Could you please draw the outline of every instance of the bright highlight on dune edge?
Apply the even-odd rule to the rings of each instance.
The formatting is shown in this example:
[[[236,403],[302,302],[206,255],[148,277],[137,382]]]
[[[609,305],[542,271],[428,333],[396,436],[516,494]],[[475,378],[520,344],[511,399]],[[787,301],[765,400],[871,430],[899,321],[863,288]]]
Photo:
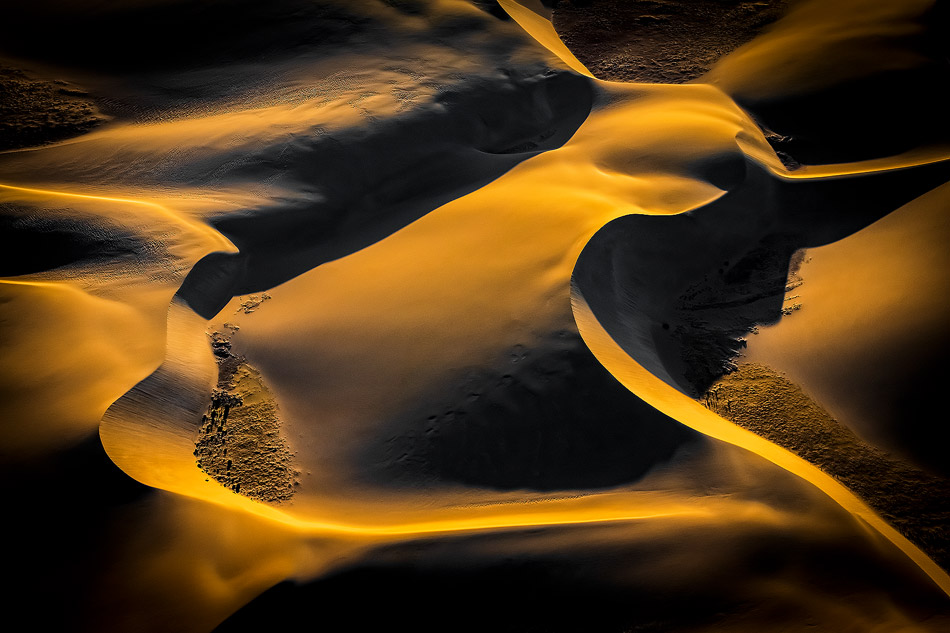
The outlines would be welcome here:
[[[576,57],[566,46],[555,31],[550,21],[531,9],[523,2],[516,0],[498,0],[499,3],[510,16],[532,37],[539,43],[553,53],[575,72],[588,77],[593,77],[592,73]]]
[[[950,121],[937,104],[950,100],[944,17],[931,0],[766,0],[282,0],[221,3],[187,0],[43,0],[11,6],[0,28],[0,417],[4,419],[0,488],[10,508],[10,613],[43,617],[56,630],[209,633],[304,630],[327,622],[360,633],[407,625],[419,633],[667,631],[673,633],[792,631],[937,633],[950,627],[950,481],[940,458],[950,436],[926,411],[939,408],[950,345],[948,283]],[[773,332],[786,332],[761,363],[773,382],[740,372]],[[854,428],[867,453],[848,452],[842,428]],[[847,418],[828,405],[858,404]]]
[[[684,424],[709,436],[743,448],[763,457],[820,489],[843,508],[863,521],[902,551],[934,581],[945,594],[950,595],[950,576],[919,549],[840,483],[803,459],[763,438],[724,419],[660,380],[645,370],[619,347],[602,327],[577,288],[572,287],[572,304],[579,329],[584,340],[603,365],[624,385],[654,407]]]

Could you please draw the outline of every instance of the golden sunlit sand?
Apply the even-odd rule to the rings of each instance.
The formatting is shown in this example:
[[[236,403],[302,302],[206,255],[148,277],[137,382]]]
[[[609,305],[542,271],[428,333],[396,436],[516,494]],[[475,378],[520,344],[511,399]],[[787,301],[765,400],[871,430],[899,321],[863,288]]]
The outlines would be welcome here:
[[[81,631],[241,631],[296,628],[498,631],[942,631],[950,627],[943,428],[939,414],[947,338],[947,192],[950,152],[945,116],[929,105],[946,75],[943,12],[926,1],[715,3],[693,12],[681,1],[617,3],[439,0],[83,3],[44,0],[12,9],[0,32],[1,78],[10,87],[0,157],[2,416],[2,491],[10,506],[14,611],[56,602],[50,628]]]

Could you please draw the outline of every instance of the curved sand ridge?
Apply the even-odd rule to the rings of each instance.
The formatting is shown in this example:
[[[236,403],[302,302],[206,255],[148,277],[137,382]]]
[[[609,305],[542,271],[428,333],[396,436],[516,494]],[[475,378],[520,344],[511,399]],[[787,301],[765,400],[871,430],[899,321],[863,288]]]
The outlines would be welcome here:
[[[640,99],[640,90],[622,90],[585,136],[575,138],[576,148],[546,153],[516,168],[510,175],[455,201],[400,232],[400,241],[386,240],[343,261],[308,272],[269,292],[275,298],[244,318],[225,308],[222,318],[248,323],[236,337],[235,345],[267,379],[285,414],[288,433],[302,459],[310,459],[326,482],[309,491],[304,479],[293,506],[275,509],[249,504],[204,479],[194,466],[189,445],[206,404],[198,399],[214,380],[200,320],[188,320],[177,302],[169,317],[182,324],[168,329],[182,340],[169,339],[168,363],[115,405],[102,423],[102,437],[108,451],[127,472],[149,485],[242,504],[271,516],[283,516],[294,525],[400,533],[441,529],[435,520],[430,528],[352,524],[327,519],[331,515],[356,516],[354,506],[381,504],[386,517],[432,515],[431,502],[420,508],[412,491],[405,506],[377,499],[356,487],[352,500],[341,499],[331,464],[337,464],[345,480],[354,465],[346,461],[357,424],[371,429],[399,403],[440,384],[447,368],[483,364],[496,353],[519,342],[538,326],[527,320],[511,332],[498,326],[524,310],[524,297],[531,297],[538,322],[561,325],[569,317],[565,292],[575,256],[570,254],[608,217],[616,216],[618,198],[650,201],[658,211],[673,211],[717,197],[716,187],[686,178],[658,178],[659,185],[615,171],[577,164],[595,150],[607,166],[612,160],[622,165],[630,158],[616,155],[616,142],[600,140],[620,120],[666,119],[663,109],[679,108],[679,124],[693,116],[696,124],[680,129],[683,136],[704,135],[710,144],[734,147],[737,113],[713,131],[703,128],[713,120],[703,112],[717,93],[703,86],[683,89],[691,95],[671,102],[656,96]],[[496,319],[485,319],[479,296],[499,290],[495,271],[466,256],[485,239],[495,239],[507,232],[512,236],[498,256],[510,275],[510,287],[494,307]],[[561,174],[563,189],[550,191],[549,203],[538,205],[534,215],[500,215],[492,225],[484,222],[485,209],[502,209],[549,180],[552,171]],[[459,510],[451,510],[446,525],[480,528],[494,524],[476,515],[500,516],[498,526],[525,524],[520,509],[511,520],[507,500],[495,509],[483,505],[471,518],[458,518]],[[345,366],[362,345],[353,339],[357,327],[379,311],[386,312],[392,333],[377,342],[371,333],[364,334],[366,354],[356,366]],[[332,339],[317,333],[335,331],[348,347],[339,349],[341,385],[312,383],[331,380],[321,368],[335,355]],[[582,190],[575,185],[600,177],[597,197],[577,205],[562,205],[565,193]],[[433,333],[449,321],[458,326],[425,344],[404,333],[431,323]],[[504,496],[487,490],[479,495],[449,493],[446,505],[483,503]],[[349,397],[378,403],[364,416],[353,421]],[[321,425],[340,425],[339,437],[299,416],[293,412],[320,411]],[[387,358],[402,365],[400,384],[387,386]],[[439,284],[434,295],[432,281],[454,271],[459,289]],[[134,452],[165,443],[169,446],[146,459],[134,458]],[[623,503],[616,510],[592,516],[602,519],[631,516]],[[425,244],[434,255],[424,261],[406,258]],[[291,359],[300,376],[289,376],[279,368]],[[658,135],[646,138],[646,149],[667,140]],[[584,505],[584,501],[555,501],[552,507]],[[403,267],[382,271],[386,261],[402,261]],[[180,381],[183,391],[179,398],[166,393]],[[160,465],[159,452],[181,465]],[[194,345],[200,340],[198,351],[187,349],[188,330]],[[279,331],[295,331],[294,337],[281,341]],[[277,310],[281,302],[298,307],[295,311]],[[542,239],[537,230],[538,220],[548,225]],[[541,278],[528,271],[553,267]],[[526,516],[545,513],[542,502]],[[163,425],[169,435],[167,442],[158,439]],[[522,496],[510,493],[511,503],[521,504]],[[156,422],[160,419],[181,420],[177,425]],[[432,246],[450,235],[456,235],[442,246]],[[311,450],[299,450],[300,443],[309,441]],[[198,364],[196,354],[203,353],[208,359]],[[353,294],[354,287],[364,287],[363,294]],[[685,152],[678,160],[692,162]],[[557,512],[560,521],[573,519]],[[500,233],[498,222],[509,225]],[[334,304],[333,312],[319,309]],[[527,248],[529,234],[535,247]],[[183,360],[174,360],[180,348]],[[367,378],[357,382],[347,376]]]
[[[231,247],[222,235],[162,204],[113,196],[87,195],[58,190],[0,185],[0,204],[15,230],[26,234],[15,247],[29,245],[34,238],[40,245],[58,230],[74,248],[41,250],[28,262],[33,271],[0,281],[4,302],[5,335],[9,341],[4,352],[4,387],[9,391],[2,404],[4,419],[13,420],[4,450],[28,455],[62,445],[96,428],[103,413],[118,394],[149,374],[161,361],[168,304],[189,269],[207,253]],[[91,236],[85,244],[69,234],[88,230]],[[99,363],[97,372],[82,371],[91,357]]]
[[[839,175],[900,166],[898,162],[804,171],[791,178],[750,119],[721,92],[708,86],[630,86],[590,83],[519,49],[535,65],[530,72],[490,75],[477,89],[425,107],[405,121],[411,135],[364,122],[357,105],[383,121],[395,111],[378,100],[266,109],[144,125],[121,124],[5,165],[16,182],[27,182],[45,168],[106,198],[146,197],[215,237],[192,252],[190,276],[173,301],[164,293],[161,308],[168,307],[165,363],[112,406],[101,423],[101,441],[116,464],[140,482],[202,501],[208,515],[248,514],[281,531],[278,550],[309,553],[290,565],[231,557],[211,590],[220,615],[278,577],[310,578],[346,556],[336,542],[370,546],[406,544],[410,561],[420,537],[451,546],[486,537],[470,551],[494,558],[585,549],[584,541],[642,546],[623,559],[647,570],[632,586],[647,591],[657,581],[671,593],[709,590],[711,572],[729,566],[738,596],[710,603],[741,614],[743,598],[786,609],[807,604],[832,631],[856,624],[917,628],[931,614],[944,608],[924,579],[900,554],[808,485],[750,453],[713,440],[690,439],[669,455],[609,478],[601,489],[560,483],[551,490],[516,471],[501,487],[481,477],[417,479],[383,489],[369,476],[390,467],[361,449],[382,445],[435,394],[460,389],[456,377],[472,367],[522,381],[544,398],[545,341],[559,331],[576,337],[573,321],[604,366],[661,414],[649,413],[656,423],[689,425],[760,454],[821,489],[903,547],[854,497],[763,441],[735,434],[728,424],[630,359],[642,358],[671,384],[683,383],[669,346],[662,354],[643,332],[663,325],[676,284],[695,285],[706,257],[725,247],[741,262],[774,232],[820,243],[855,230],[914,193],[901,190],[866,216],[857,204],[843,221],[816,233],[790,200],[849,199],[863,188]],[[277,506],[257,503],[210,480],[194,463],[195,436],[217,378],[203,317],[221,309],[216,319],[241,324],[234,346],[261,373],[281,410],[281,425],[305,475],[294,501]],[[613,250],[622,273],[637,258],[613,232],[631,213],[654,237],[665,232],[694,248],[684,253],[665,243],[648,270],[674,278],[669,289],[645,280],[639,287],[654,305],[620,305],[608,336],[596,321],[611,316],[615,294],[602,292],[595,269],[619,270],[589,255],[597,246]],[[759,558],[751,542],[776,555],[794,579],[763,595],[749,566]],[[924,169],[881,174],[884,191],[911,186],[926,189],[944,168],[936,163]],[[254,314],[236,314],[239,300],[220,308],[232,295],[279,284]],[[549,23],[513,9],[516,18],[553,51],[560,51]],[[474,425],[496,422],[492,407],[510,394],[504,388],[485,405],[465,408]],[[828,566],[842,584],[811,593],[802,587]],[[747,294],[739,281],[705,285],[702,296]],[[771,201],[761,222],[744,208],[767,192]],[[593,309],[569,303],[571,273]],[[313,116],[330,120],[323,140],[311,138]],[[812,555],[804,565],[782,549],[790,541]],[[534,353],[525,374],[502,366]],[[716,216],[744,226],[733,235],[716,227]],[[769,617],[761,615],[734,629],[762,630]],[[851,555],[874,574],[847,574]],[[703,253],[694,236],[705,231],[716,246]],[[435,163],[424,161],[446,137],[448,148]],[[425,432],[456,422],[441,412]],[[438,195],[428,195],[433,168],[441,175]],[[396,157],[379,151],[395,141],[407,151]],[[285,249],[270,242],[289,233],[298,239]],[[354,147],[352,156],[331,151],[334,141]],[[215,568],[218,554],[201,552],[198,559]],[[442,138],[424,136],[430,117]],[[624,281],[609,288],[623,296],[632,286]],[[374,170],[354,180],[354,170],[369,163]],[[916,561],[941,583],[941,576],[917,555]],[[630,325],[642,334],[631,341],[621,333]],[[482,143],[486,129],[505,142]],[[714,316],[723,306],[695,303]],[[210,231],[194,218],[206,219],[221,231]],[[740,313],[736,331],[751,318]],[[350,235],[349,250],[335,244]]]
[[[950,175],[947,150],[938,148],[850,165],[810,166],[791,174],[753,144],[749,156],[764,161],[764,166],[746,158],[744,166],[732,166],[733,177],[745,168],[745,181],[714,202],[675,218],[631,216],[613,221],[593,237],[580,257],[572,279],[572,299],[581,334],[604,365],[630,389],[670,416],[700,431],[763,455],[811,482],[870,523],[905,552],[946,592],[950,594],[950,576],[843,486],[812,465],[750,433],[727,431],[693,407],[696,417],[677,415],[661,395],[651,399],[638,372],[646,371],[688,395],[699,396],[724,372],[745,342],[743,336],[759,324],[773,323],[782,317],[790,257],[800,248],[818,246],[843,238],[946,181]],[[555,36],[552,27],[536,20],[518,20],[543,43]],[[811,25],[800,18],[817,7],[814,2],[785,22]],[[618,344],[635,362],[621,363],[610,345]],[[875,17],[860,28],[873,32]],[[741,64],[741,54],[721,65]],[[777,180],[762,179],[762,166]],[[712,367],[695,367],[704,361]],[[732,81],[726,73],[721,82]]]
[[[773,183],[791,182],[773,156],[764,170],[757,162],[746,159],[732,138],[743,138],[743,148],[756,157],[767,157],[769,153],[756,129],[747,121],[713,90],[701,86],[670,89],[623,88],[618,86],[611,88],[614,96],[578,132],[570,144],[559,151],[540,156],[518,168],[509,176],[446,205],[441,211],[442,216],[462,214],[467,209],[482,209],[492,205],[492,201],[517,199],[516,191],[531,190],[530,181],[549,182],[551,171],[560,170],[567,177],[567,167],[574,172],[579,167],[577,159],[594,163],[604,186],[591,186],[591,172],[583,174],[586,185],[581,191],[593,191],[604,198],[591,200],[588,193],[582,193],[584,215],[571,220],[575,225],[562,228],[568,251],[579,246],[577,226],[593,233],[599,224],[623,212],[623,205],[616,204],[619,199],[650,202],[650,190],[656,196],[651,206],[644,205],[643,211],[680,211],[716,199],[705,207],[707,215],[737,213],[739,218],[731,218],[726,226],[750,226],[751,235],[725,237],[738,244],[741,253],[752,249],[743,242],[757,243],[768,229],[795,238],[791,228],[803,225],[812,230],[812,216],[786,218],[780,214],[785,210],[780,207],[773,217],[748,210],[748,201],[756,198]],[[315,518],[302,502],[291,508],[271,509],[248,503],[221,490],[214,485],[201,483],[190,459],[190,451],[184,451],[192,435],[186,424],[179,437],[182,449],[178,460],[183,471],[173,480],[167,476],[176,469],[165,463],[161,466],[162,473],[142,471],[145,463],[137,459],[135,467],[127,467],[146,483],[239,505],[303,528],[385,536],[436,533],[452,531],[595,521],[628,520],[638,516],[627,511],[609,510],[596,503],[597,510],[583,510],[590,500],[543,500],[528,514],[520,510],[513,513],[506,503],[494,506],[475,506],[470,495],[464,500],[471,505],[460,518],[458,511],[450,511],[443,520],[411,521],[419,512],[403,508],[406,523],[355,523]],[[669,141],[667,136],[649,137],[651,116],[658,121],[675,121],[684,137],[689,136],[694,146],[681,152],[666,150],[668,162],[685,166],[689,174],[707,179],[713,185],[680,180],[680,195],[675,197],[676,188],[656,189],[655,184],[642,182],[630,174],[638,155],[649,155],[652,142],[654,149]],[[804,172],[793,179],[807,184],[788,195],[792,200],[829,195],[841,200],[850,198],[860,187],[848,180],[834,181],[835,192],[824,186],[817,194],[809,191],[811,172]],[[870,220],[862,207],[858,218],[842,214],[841,226],[823,228],[816,234],[806,236],[813,241],[831,240]],[[121,400],[103,423],[103,439],[119,463],[125,462],[116,448],[122,442],[114,432],[124,414]],[[631,138],[618,145],[604,141],[604,129],[619,129],[623,120],[635,126]],[[936,175],[899,172],[878,176],[888,181],[924,178],[921,190],[928,186],[926,178],[944,178],[941,165]],[[725,157],[706,162],[691,160],[693,149],[704,138],[708,144],[706,152]],[[677,222],[691,220],[693,216],[677,216],[673,218],[653,218],[645,216],[630,216],[630,220],[646,220],[655,225],[675,226]],[[293,293],[293,286],[307,287],[307,277],[322,278],[316,273],[308,273],[287,286],[287,292]],[[176,413],[175,418],[197,420],[201,404],[188,414]],[[654,372],[676,382],[663,368],[662,361],[654,361]],[[882,215],[897,202],[879,196]],[[383,502],[388,517],[393,518],[401,514],[394,505]],[[320,512],[333,514],[327,501],[318,494]],[[707,223],[694,232],[710,238],[711,224]],[[824,171],[821,175],[839,175],[858,168],[841,167],[835,172]],[[582,260],[575,274],[583,276],[589,270]],[[691,129],[683,124],[695,117],[697,129]],[[711,133],[707,126],[718,119],[722,121]],[[565,272],[573,262],[567,256],[562,265]],[[700,262],[696,269],[705,270],[709,268],[708,262]],[[719,98],[721,111],[709,108]],[[634,357],[643,357],[642,349],[635,348]],[[177,407],[186,399],[172,398]],[[669,111],[676,107],[683,108],[673,116]],[[298,295],[293,305],[301,305],[302,297]],[[715,192],[721,188],[730,190],[724,195]],[[599,207],[603,210],[599,215],[590,211]],[[424,512],[431,517],[434,511],[430,507]],[[276,302],[281,300],[281,292],[275,292]],[[158,438],[154,437],[148,443],[154,446]],[[656,178],[660,183],[671,184],[662,178]],[[554,195],[563,196],[566,190],[560,190]],[[775,174],[782,174],[782,180],[775,180]],[[156,393],[164,392],[168,387],[162,386]],[[717,258],[719,249],[710,248]],[[581,176],[575,175],[570,180],[581,180]],[[676,183],[677,176],[666,176]],[[177,371],[172,367],[164,368],[173,373]],[[265,307],[261,312],[261,319],[267,312]],[[195,391],[196,397],[206,385]],[[565,207],[561,197],[558,207]],[[910,195],[901,191],[900,198]],[[906,182],[897,182],[903,189]],[[694,242],[687,249],[695,249]],[[670,200],[670,189],[675,193]],[[633,138],[638,131],[640,139]]]
[[[800,248],[818,246],[846,237],[950,178],[950,157],[945,149],[935,148],[892,159],[880,159],[863,163],[809,168],[791,174],[766,155],[762,166],[747,158],[743,166],[732,166],[733,176],[745,169],[745,181],[714,202],[673,219],[632,216],[612,221],[593,237],[578,260],[572,279],[572,302],[582,336],[602,363],[629,389],[672,417],[704,433],[753,451],[815,484],[850,511],[867,521],[913,559],[949,595],[950,575],[842,485],[806,461],[756,435],[744,431],[686,402],[678,406],[668,401],[672,397],[646,385],[646,373],[691,396],[702,395],[723,372],[745,342],[742,336],[759,324],[775,323],[782,316],[790,257]],[[552,37],[553,27],[531,19],[518,21],[543,42]],[[762,167],[779,180],[762,180]],[[762,159],[761,149],[753,146],[750,156]],[[634,362],[621,360],[617,344]],[[712,361],[712,368],[697,368],[695,363]],[[791,186],[781,191],[782,182]]]

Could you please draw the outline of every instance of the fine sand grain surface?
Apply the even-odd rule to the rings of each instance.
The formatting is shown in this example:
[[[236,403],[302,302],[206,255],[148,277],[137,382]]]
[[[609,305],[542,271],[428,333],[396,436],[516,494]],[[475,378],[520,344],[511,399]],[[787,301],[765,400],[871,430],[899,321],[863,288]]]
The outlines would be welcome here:
[[[176,632],[307,630],[749,632],[941,632],[950,629],[944,415],[950,187],[945,8],[929,1],[641,2],[505,0],[210,0],[38,0],[8,8],[0,25],[0,490],[8,504],[9,618],[52,630]]]

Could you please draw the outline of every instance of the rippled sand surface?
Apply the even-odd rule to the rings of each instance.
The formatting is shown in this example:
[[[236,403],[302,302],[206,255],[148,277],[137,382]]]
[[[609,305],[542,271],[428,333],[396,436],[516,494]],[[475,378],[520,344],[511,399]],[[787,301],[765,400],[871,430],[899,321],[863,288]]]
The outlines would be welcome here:
[[[10,516],[12,611],[56,603],[55,628],[82,631],[248,631],[265,629],[531,631],[942,631],[950,627],[950,580],[944,567],[946,486],[940,397],[947,345],[950,134],[931,101],[949,72],[940,40],[946,17],[928,2],[777,2],[767,26],[737,24],[724,55],[662,62],[675,76],[710,69],[687,83],[627,83],[597,79],[585,65],[631,22],[652,27],[611,44],[625,60],[647,39],[666,52],[698,23],[685,2],[665,1],[596,34],[576,30],[614,15],[598,4],[451,0],[84,3],[42,0],[13,9],[0,35],[13,129],[0,156],[2,382],[0,468]],[[895,479],[928,482],[890,503]],[[739,8],[712,12],[736,21],[763,12]],[[600,59],[596,77],[611,76],[611,58]]]

